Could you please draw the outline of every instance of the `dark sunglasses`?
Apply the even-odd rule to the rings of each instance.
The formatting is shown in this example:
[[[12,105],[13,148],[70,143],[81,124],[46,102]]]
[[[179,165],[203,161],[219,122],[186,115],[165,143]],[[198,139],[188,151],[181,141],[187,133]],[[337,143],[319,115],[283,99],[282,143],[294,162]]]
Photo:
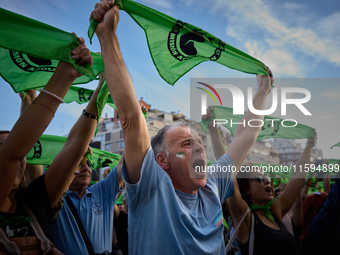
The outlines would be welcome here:
[[[269,181],[269,182],[271,181],[270,177],[265,175],[259,174],[257,175],[256,175],[253,177],[249,179],[248,178],[248,182],[252,181],[252,180],[256,179],[258,182],[263,183],[265,179]]]

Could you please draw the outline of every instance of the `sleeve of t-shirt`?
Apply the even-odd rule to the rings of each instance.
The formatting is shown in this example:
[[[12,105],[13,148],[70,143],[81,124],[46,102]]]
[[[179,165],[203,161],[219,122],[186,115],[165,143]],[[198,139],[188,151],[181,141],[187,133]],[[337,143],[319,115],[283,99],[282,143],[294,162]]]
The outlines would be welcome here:
[[[62,207],[59,203],[53,208],[51,207],[49,198],[46,189],[45,182],[44,177],[45,179],[45,174],[44,174],[37,178],[23,190],[19,192],[19,199],[27,204],[31,209],[35,215],[39,215],[44,214],[47,216],[47,219],[52,219],[58,214]]]
[[[226,153],[216,161],[210,166],[207,169],[207,177],[210,178],[214,182],[218,189],[221,204],[229,197],[234,195],[234,178],[233,167],[234,165],[232,160],[230,156]]]
[[[126,172],[125,165],[125,160],[122,169],[122,177],[124,178],[126,186],[126,192],[129,208],[129,210],[140,211],[152,198],[156,192],[159,185],[163,177],[168,176],[163,169],[159,166],[155,160],[154,153],[150,145],[148,152],[145,155],[141,170],[140,177],[139,181],[135,184],[130,183]]]
[[[91,190],[94,190],[104,198],[110,203],[114,204],[116,200],[118,195],[121,190],[119,186],[118,178],[117,167],[114,167],[105,179],[95,184],[90,187]]]

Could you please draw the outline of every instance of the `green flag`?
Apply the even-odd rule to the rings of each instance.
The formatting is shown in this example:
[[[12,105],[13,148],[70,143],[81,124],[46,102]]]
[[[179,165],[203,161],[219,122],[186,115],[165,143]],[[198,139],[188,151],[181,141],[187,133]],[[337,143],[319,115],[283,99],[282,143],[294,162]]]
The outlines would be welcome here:
[[[336,144],[331,147],[331,149],[334,147],[340,147],[340,142]]]
[[[46,165],[50,165],[54,159],[62,149],[66,141],[67,137],[58,136],[50,135],[42,135],[37,142],[32,150],[26,155],[27,163],[31,164]],[[117,165],[121,157],[120,155],[113,154],[113,153],[100,150],[101,149],[92,148],[93,155],[88,156],[94,164],[92,168],[94,169],[105,166],[112,168]]]
[[[310,138],[314,138],[315,136],[313,128],[301,124],[297,124],[294,122],[273,117],[268,116],[264,116],[264,119],[262,128],[257,140],[261,140],[269,138],[282,138],[293,139]],[[235,124],[241,122],[243,115],[233,115],[233,109],[231,108],[220,106],[213,106],[213,115],[212,119],[220,119],[220,123],[222,123],[233,135],[237,125],[246,125],[259,126],[261,122],[257,121],[252,121],[249,123]],[[206,133],[210,120],[201,120],[201,127]]]
[[[79,104],[81,104],[89,102],[94,91],[95,90],[88,89],[81,87],[75,86],[71,86],[64,98],[64,102],[67,103],[76,102]],[[106,104],[107,104],[116,109],[115,105],[114,104],[111,96],[110,93],[107,97]],[[96,102],[98,105],[98,98],[97,96],[97,102]],[[101,114],[102,110],[101,109],[100,114]],[[98,116],[102,116],[100,115],[98,115]]]
[[[172,85],[182,76],[194,67],[204,61],[214,61],[233,69],[252,74],[257,74],[268,75],[266,67],[262,62],[233,47],[207,32],[195,26],[181,21],[138,3],[130,0],[116,0],[115,3],[119,5],[121,10],[126,11],[137,23],[145,32],[151,56],[156,67],[161,77],[167,82]],[[97,23],[93,18],[88,31],[90,42],[95,30]]]
[[[95,164],[93,169],[104,167],[108,167],[111,169],[117,165],[121,158],[121,156],[113,153],[101,150],[96,148],[92,148],[93,155],[90,155],[91,158],[94,164]]]
[[[79,43],[75,35],[18,14],[0,8],[0,28],[1,32],[0,39],[0,74],[12,87],[15,92],[19,92],[33,88],[44,86],[50,78],[54,71],[57,65],[59,60],[65,61],[73,64],[78,71],[85,75],[75,80],[75,84],[80,84],[88,82],[92,80],[101,72],[103,72],[104,68],[101,55],[92,52],[94,63],[92,68],[87,64],[86,66],[78,65],[71,55],[71,52]]]
[[[58,136],[50,135],[45,135],[43,134],[36,143],[31,151],[28,153],[26,157],[27,163],[31,164],[46,165],[50,165],[59,152],[60,152],[64,145],[66,141],[67,137]]]

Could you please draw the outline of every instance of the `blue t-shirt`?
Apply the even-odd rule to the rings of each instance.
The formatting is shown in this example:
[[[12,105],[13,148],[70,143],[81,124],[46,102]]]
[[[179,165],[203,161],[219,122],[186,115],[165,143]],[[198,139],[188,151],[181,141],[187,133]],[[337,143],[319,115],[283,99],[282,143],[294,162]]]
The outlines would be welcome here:
[[[102,253],[106,250],[110,252],[112,251],[112,241],[113,227],[114,207],[115,201],[120,190],[119,186],[116,166],[105,179],[86,189],[84,196],[80,199],[77,192],[68,191],[66,196],[69,196],[77,211],[82,223],[91,243],[95,253]],[[81,233],[69,207],[64,198],[64,205],[56,219],[51,225],[52,234],[56,247],[62,252],[66,254],[88,254],[86,246],[82,238]]]
[[[128,211],[129,231],[129,255],[154,254],[168,255],[193,254],[198,255],[209,254],[225,254],[224,248],[223,231],[223,221],[221,205],[226,198],[234,194],[233,173],[228,174],[224,173],[223,178],[212,178],[208,177],[207,183],[203,188],[199,189],[197,194],[188,194],[175,189],[169,176],[157,163],[154,158],[153,150],[150,148],[145,157],[142,165],[140,181],[135,185],[129,184],[125,169],[125,165],[123,166],[122,175],[126,182],[126,190],[129,212]],[[229,155],[226,154],[213,164],[228,165],[234,165]],[[220,174],[214,173],[212,177],[216,177]]]

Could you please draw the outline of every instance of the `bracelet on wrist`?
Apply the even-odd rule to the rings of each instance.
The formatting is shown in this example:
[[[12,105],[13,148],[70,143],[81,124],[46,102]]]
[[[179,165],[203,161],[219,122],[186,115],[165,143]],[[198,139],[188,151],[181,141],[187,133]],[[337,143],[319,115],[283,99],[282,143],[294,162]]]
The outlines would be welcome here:
[[[98,118],[98,117],[89,113],[85,111],[85,108],[82,113],[84,115],[89,118],[97,120]]]
[[[40,92],[42,92],[54,98],[61,103],[64,103],[64,100],[60,97],[53,93],[44,89],[41,89]]]

